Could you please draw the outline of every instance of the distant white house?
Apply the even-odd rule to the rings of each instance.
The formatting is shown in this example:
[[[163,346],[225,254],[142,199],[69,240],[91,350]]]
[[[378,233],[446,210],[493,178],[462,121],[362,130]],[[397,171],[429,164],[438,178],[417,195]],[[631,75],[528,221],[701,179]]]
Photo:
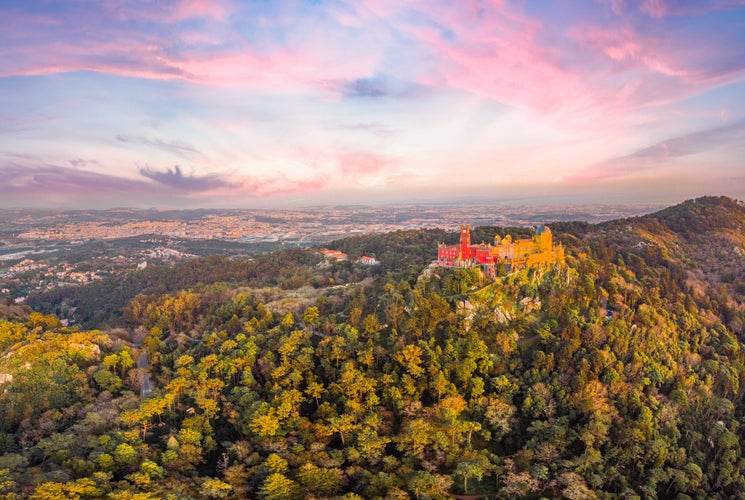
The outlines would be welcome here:
[[[356,262],[365,265],[369,265],[371,266],[378,265],[381,263],[376,258],[368,256],[361,256]]]

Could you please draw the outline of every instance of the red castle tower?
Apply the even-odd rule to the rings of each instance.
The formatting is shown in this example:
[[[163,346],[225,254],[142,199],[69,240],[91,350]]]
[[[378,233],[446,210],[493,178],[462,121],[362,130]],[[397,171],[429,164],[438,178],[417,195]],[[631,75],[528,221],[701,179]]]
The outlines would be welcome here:
[[[471,257],[470,252],[471,248],[470,231],[470,224],[466,225],[461,225],[460,248],[460,253],[461,259],[467,259]]]
[[[470,229],[470,225],[461,225],[460,245],[450,245],[452,246],[442,245],[438,245],[438,265],[451,266],[466,267],[473,264],[477,258],[477,254],[481,246],[471,244]],[[483,264],[487,260],[492,261],[485,246],[481,258],[479,262]]]

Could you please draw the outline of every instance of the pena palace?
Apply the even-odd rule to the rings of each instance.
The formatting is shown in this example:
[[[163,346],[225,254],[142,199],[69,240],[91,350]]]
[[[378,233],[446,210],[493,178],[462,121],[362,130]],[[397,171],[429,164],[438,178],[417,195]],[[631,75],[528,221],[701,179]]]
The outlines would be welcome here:
[[[438,252],[437,265],[449,267],[469,267],[482,266],[486,274],[492,277],[496,276],[496,269],[501,263],[507,271],[516,271],[527,267],[563,261],[564,257],[564,249],[561,244],[553,245],[551,230],[546,225],[538,225],[532,238],[512,240],[510,235],[503,237],[495,236],[494,244],[471,244],[470,231],[470,225],[461,226],[460,244],[454,245],[438,244]]]

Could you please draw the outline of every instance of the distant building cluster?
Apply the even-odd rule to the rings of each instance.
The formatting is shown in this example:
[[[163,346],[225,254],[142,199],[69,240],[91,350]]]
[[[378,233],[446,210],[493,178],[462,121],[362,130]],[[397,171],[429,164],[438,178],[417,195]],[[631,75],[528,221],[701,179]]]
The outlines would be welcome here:
[[[173,249],[165,247],[156,247],[147,253],[147,257],[167,260],[170,259],[180,259],[193,258],[197,256],[195,255],[186,253]]]
[[[31,271],[39,269],[43,269],[47,267],[45,264],[38,263],[33,260],[29,259],[24,259],[16,264],[11,266],[4,272],[0,274],[0,278],[10,278],[22,273]]]
[[[501,239],[498,234],[494,240],[494,244],[472,244],[470,236],[470,225],[461,225],[460,243],[455,245],[438,244],[437,265],[448,267],[459,267],[463,268],[481,266],[487,275],[492,277],[496,275],[496,266],[503,265],[506,271],[514,271],[537,265],[563,261],[564,257],[564,249],[561,244],[553,245],[551,229],[544,225],[538,225],[532,238],[512,240],[510,234]]]
[[[340,251],[332,249],[323,248],[318,252],[328,260],[343,261],[349,260],[347,254]],[[364,265],[373,266],[381,264],[375,257],[363,255],[354,262]]]
[[[321,255],[330,260],[343,261],[347,261],[347,254],[344,253],[338,250],[333,250],[324,248],[320,250]]]

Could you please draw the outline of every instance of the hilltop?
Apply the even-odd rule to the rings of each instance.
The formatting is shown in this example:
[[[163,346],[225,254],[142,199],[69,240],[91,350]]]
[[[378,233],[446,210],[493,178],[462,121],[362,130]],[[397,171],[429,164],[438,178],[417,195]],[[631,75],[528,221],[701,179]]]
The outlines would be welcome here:
[[[721,304],[720,312],[728,325],[740,335],[745,335],[745,317],[742,313],[742,306],[745,302],[745,206],[743,202],[724,197],[702,197],[685,202],[645,216],[604,222],[587,231],[567,231],[567,233],[584,240],[596,257],[606,261],[614,259],[616,255],[628,259],[641,259],[646,266],[657,270],[655,277],[659,279],[666,273],[674,274],[684,282],[683,291],[701,301],[713,300]]]
[[[533,266],[490,279],[478,269],[431,268],[439,244],[457,242],[459,235],[438,230],[392,232],[341,239],[326,245],[349,254],[349,261],[331,262],[312,249],[292,249],[247,259],[207,258],[127,276],[124,289],[77,288],[88,293],[66,296],[67,310],[46,295],[34,303],[49,308],[34,312],[11,304],[0,307],[0,493],[10,498],[447,498],[454,494],[483,494],[502,498],[732,498],[745,489],[742,422],[745,417],[745,212],[742,203],[726,198],[699,198],[644,216],[596,224],[549,222],[554,238],[567,250],[564,262]],[[124,306],[120,314],[108,308],[103,332],[64,327],[50,312],[55,308],[68,312],[95,298],[96,309],[105,307],[108,300]],[[515,239],[532,234],[530,228],[475,227],[473,241],[490,240],[497,234]],[[381,263],[371,267],[354,262],[361,255],[374,255]]]

